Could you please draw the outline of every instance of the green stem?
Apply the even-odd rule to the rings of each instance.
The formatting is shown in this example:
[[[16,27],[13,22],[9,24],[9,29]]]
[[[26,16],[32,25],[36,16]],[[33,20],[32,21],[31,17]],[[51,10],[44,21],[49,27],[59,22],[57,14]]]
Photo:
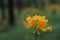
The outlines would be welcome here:
[[[37,40],[37,30],[35,33],[35,40]]]

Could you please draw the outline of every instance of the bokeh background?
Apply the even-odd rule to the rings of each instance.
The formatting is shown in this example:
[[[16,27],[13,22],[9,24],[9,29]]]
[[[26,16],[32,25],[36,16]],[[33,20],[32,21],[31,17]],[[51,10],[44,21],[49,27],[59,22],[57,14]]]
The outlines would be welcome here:
[[[38,40],[60,40],[60,0],[0,0],[0,40],[35,40],[35,39],[34,35],[35,36],[33,33],[34,30],[32,29],[26,29],[23,23],[23,20],[26,20],[24,19],[28,16],[26,15],[31,15],[32,16],[36,14],[38,14],[36,15],[46,16],[46,18],[50,21],[48,22],[50,25],[54,25],[55,28],[54,28],[52,32],[50,32],[42,33],[42,34],[38,36]]]

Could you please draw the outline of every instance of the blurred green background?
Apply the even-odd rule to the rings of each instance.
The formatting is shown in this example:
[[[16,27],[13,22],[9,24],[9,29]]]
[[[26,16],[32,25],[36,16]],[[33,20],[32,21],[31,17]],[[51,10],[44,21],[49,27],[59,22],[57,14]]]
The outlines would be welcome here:
[[[14,19],[15,17],[14,21],[15,19],[14,23],[15,24],[11,26],[10,24],[9,26],[8,18],[9,20],[9,16],[8,13],[9,15],[8,7],[5,6],[5,10],[4,8],[5,12],[4,10],[5,18],[5,19],[2,23],[1,19],[2,21],[2,17],[3,15],[1,10],[2,10],[0,7],[0,20],[1,18],[0,22],[1,20],[0,27],[0,40],[35,40],[35,36],[34,38],[35,35],[33,33],[34,30],[32,29],[27,29],[25,28],[23,22],[22,24],[23,21],[27,16],[28,15],[34,16],[32,15],[37,14],[42,16],[46,16],[46,18],[50,21],[48,23],[52,25],[54,25],[55,28],[54,28],[52,32],[50,32],[42,33],[42,34],[38,36],[38,40],[60,40],[60,0],[21,0],[23,5],[21,6],[24,6],[20,9],[17,7],[16,2],[18,0],[13,0],[13,5],[14,5],[13,9],[14,13]],[[8,0],[4,0],[4,5],[7,5],[8,4]]]

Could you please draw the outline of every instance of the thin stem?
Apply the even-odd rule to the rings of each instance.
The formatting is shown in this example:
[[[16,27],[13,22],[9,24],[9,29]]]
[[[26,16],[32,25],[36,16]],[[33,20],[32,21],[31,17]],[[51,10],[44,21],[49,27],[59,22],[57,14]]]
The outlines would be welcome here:
[[[37,30],[35,33],[35,40],[37,40]]]

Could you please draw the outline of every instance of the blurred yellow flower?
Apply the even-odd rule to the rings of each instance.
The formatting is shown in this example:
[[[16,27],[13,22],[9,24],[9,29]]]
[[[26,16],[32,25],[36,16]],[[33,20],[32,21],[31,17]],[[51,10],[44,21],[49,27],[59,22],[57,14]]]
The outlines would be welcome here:
[[[48,20],[47,21],[46,16],[34,15],[36,16],[30,17],[32,16],[28,16],[26,19],[26,23],[29,29],[30,28],[36,28],[37,25],[38,29],[43,31],[44,32],[49,31],[47,30],[52,30],[53,27],[51,26],[47,26]]]
[[[49,10],[55,10],[60,9],[60,5],[58,4],[49,4],[51,5],[46,5],[45,7],[45,11],[46,9]]]
[[[28,16],[26,19],[27,24],[28,28],[35,28],[36,22],[35,24],[36,21],[31,18],[33,17]]]

